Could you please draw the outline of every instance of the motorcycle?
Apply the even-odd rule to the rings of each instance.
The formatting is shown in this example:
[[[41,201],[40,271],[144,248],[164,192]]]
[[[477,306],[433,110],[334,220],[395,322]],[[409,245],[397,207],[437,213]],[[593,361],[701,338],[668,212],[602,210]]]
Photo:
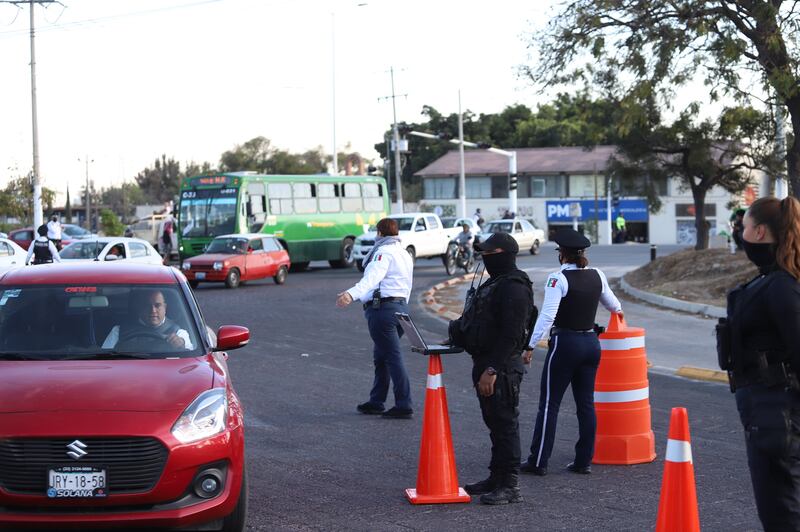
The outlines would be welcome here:
[[[475,269],[475,261],[474,254],[470,255],[465,247],[453,240],[450,243],[447,251],[443,258],[444,265],[448,275],[453,275],[459,269],[463,269],[465,273],[469,273]]]

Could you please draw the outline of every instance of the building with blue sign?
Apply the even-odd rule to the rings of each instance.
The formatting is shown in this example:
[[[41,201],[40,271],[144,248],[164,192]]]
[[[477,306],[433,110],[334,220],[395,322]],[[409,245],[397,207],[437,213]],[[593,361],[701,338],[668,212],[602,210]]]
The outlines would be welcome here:
[[[610,159],[616,151],[616,146],[598,146],[590,150],[580,147],[522,148],[517,151],[518,185],[518,217],[528,219],[551,235],[561,226],[576,226],[594,241],[604,243],[609,239],[606,190],[608,183],[605,173]],[[617,200],[612,206],[612,222],[622,213],[626,227],[625,235],[628,240],[661,244],[694,244],[695,237],[693,200],[690,191],[682,189],[678,180],[668,179],[648,183],[646,175],[639,183],[611,184],[612,193]],[[501,218],[508,208],[508,159],[504,156],[481,150],[467,150],[465,154],[466,194],[468,215],[480,208],[486,220]],[[460,167],[458,151],[452,150],[415,174],[423,178],[424,190],[420,207],[425,210],[440,208],[444,215],[455,215],[458,202],[458,178]],[[707,196],[706,213],[712,235],[726,228],[731,212],[727,205],[737,198],[720,188],[713,188]],[[659,212],[649,212],[644,190],[647,185],[658,191],[662,204]]]

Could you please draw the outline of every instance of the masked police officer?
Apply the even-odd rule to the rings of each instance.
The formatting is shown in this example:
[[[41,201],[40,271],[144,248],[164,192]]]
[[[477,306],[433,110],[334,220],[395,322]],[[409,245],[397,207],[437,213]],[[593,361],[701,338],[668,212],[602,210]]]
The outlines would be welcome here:
[[[359,299],[363,304],[370,334],[374,344],[374,357],[375,375],[369,401],[358,405],[357,410],[364,414],[382,414],[384,418],[406,419],[411,418],[413,413],[409,380],[404,366],[400,341],[402,330],[394,313],[408,313],[407,303],[411,292],[413,277],[413,261],[401,244],[398,234],[398,222],[391,218],[384,218],[377,223],[377,239],[370,253],[364,261],[365,269],[362,280],[347,291],[338,294],[337,306],[344,307]],[[390,380],[393,384],[395,406],[385,412],[384,405],[387,397]]]
[[[520,447],[518,417],[519,391],[524,370],[521,355],[530,330],[534,308],[531,282],[526,273],[518,269],[515,262],[519,247],[513,237],[505,233],[496,233],[477,246],[491,279],[479,287],[461,318],[449,324],[450,342],[466,349],[473,359],[472,375],[484,422],[489,429],[492,446],[489,478],[466,486],[464,490],[473,495],[481,494],[481,503],[494,505],[521,502],[518,481],[520,461]]]
[[[595,327],[595,317],[599,301],[611,312],[622,313],[620,303],[610,288],[603,272],[595,268],[589,268],[584,252],[591,244],[587,238],[571,228],[557,231],[554,239],[558,246],[560,270],[551,274],[546,281],[543,306],[534,328],[530,343],[523,358],[526,363],[530,362],[533,348],[546,332],[550,332],[549,347],[542,372],[538,412],[529,457],[521,467],[521,471],[542,476],[546,474],[548,461],[553,445],[559,406],[567,387],[571,384],[576,405],[579,427],[579,439],[575,447],[575,460],[566,466],[569,471],[586,474],[591,472],[590,463],[593,455],[596,427],[596,419],[593,400],[595,377],[599,363],[601,350]]]
[[[47,238],[48,230],[47,225],[41,225],[37,230],[38,236],[30,245],[26,258],[25,263],[29,265],[32,257],[34,265],[56,262],[61,262],[58,250],[51,240]]]
[[[772,197],[760,198],[751,205],[743,219],[742,245],[747,256],[759,269],[759,275],[749,282],[734,289],[728,295],[727,324],[723,319],[717,329],[718,351],[721,368],[727,371],[745,433],[747,456],[758,513],[765,531],[800,531],[800,383],[800,267],[800,202],[791,196],[782,200]]]

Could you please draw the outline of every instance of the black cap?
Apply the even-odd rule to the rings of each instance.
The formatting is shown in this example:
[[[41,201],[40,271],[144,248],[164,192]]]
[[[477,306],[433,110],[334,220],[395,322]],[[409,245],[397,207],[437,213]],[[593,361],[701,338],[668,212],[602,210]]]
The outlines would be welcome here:
[[[574,249],[584,249],[591,246],[590,240],[573,229],[565,228],[557,231],[554,237],[554,240],[559,247]]]
[[[499,248],[506,252],[517,254],[519,251],[519,246],[515,239],[510,234],[501,232],[499,233],[493,233],[489,238],[474,247],[481,251],[492,251]]]

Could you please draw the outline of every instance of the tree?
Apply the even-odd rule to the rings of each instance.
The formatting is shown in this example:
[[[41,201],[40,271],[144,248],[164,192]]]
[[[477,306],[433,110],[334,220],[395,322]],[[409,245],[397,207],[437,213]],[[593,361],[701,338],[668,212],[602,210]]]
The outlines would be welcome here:
[[[100,213],[100,221],[102,229],[105,235],[110,236],[121,236],[124,230],[124,226],[115,213],[108,209],[102,209]]]
[[[71,204],[69,186],[66,193],[65,208],[64,215],[68,223],[72,221],[72,208]]]
[[[623,92],[614,92],[623,102],[623,108],[635,111],[636,105],[652,97],[669,107],[677,88],[697,78],[705,80],[712,101],[726,95],[745,101],[756,96],[747,76],[754,74],[765,94],[777,93],[777,102],[788,109],[793,131],[786,157],[789,181],[794,195],[800,197],[800,46],[798,42],[800,24],[799,3],[780,0],[677,0],[662,2],[647,0],[573,0],[532,41],[541,59],[536,65],[523,67],[523,71],[537,84],[544,87],[583,80],[609,92],[618,90],[620,80],[625,80]],[[621,121],[622,130],[635,127],[639,117],[629,115]]]
[[[664,124],[658,110],[639,111],[650,119],[640,122],[619,143],[620,153],[611,160],[610,172],[624,180],[642,181],[642,175],[647,176],[647,183],[670,177],[678,180],[682,186],[691,190],[695,210],[696,250],[708,248],[708,227],[705,216],[705,197],[715,185],[735,194],[741,193],[751,180],[753,170],[772,170],[777,164],[771,144],[772,123],[769,116],[749,107],[726,108],[717,121],[707,120],[697,122],[697,103],[685,111],[672,123]],[[659,200],[652,186],[647,192],[652,204],[658,207]]]
[[[33,220],[33,191],[29,177],[18,177],[13,179],[8,183],[0,196],[0,214],[18,219],[25,225],[31,224]],[[43,186],[42,191],[42,205],[45,212],[52,210],[56,192]]]
[[[171,200],[177,195],[179,188],[181,175],[180,164],[172,158],[167,159],[166,155],[162,155],[160,159],[155,160],[153,168],[145,168],[135,177],[135,181],[142,190],[146,199],[151,202],[158,203]]]
[[[223,153],[220,159],[220,170],[224,172],[251,171],[267,174],[309,174],[325,172],[327,165],[331,158],[325,155],[321,147],[298,154],[293,154],[288,151],[273,148],[270,140],[260,135],[240,145],[236,145],[234,149]]]
[[[108,206],[113,213],[125,220],[127,220],[134,215],[136,205],[140,205],[146,203],[147,199],[142,189],[137,185],[133,183],[124,183],[120,186],[106,188],[101,191],[101,199],[102,204]]]

